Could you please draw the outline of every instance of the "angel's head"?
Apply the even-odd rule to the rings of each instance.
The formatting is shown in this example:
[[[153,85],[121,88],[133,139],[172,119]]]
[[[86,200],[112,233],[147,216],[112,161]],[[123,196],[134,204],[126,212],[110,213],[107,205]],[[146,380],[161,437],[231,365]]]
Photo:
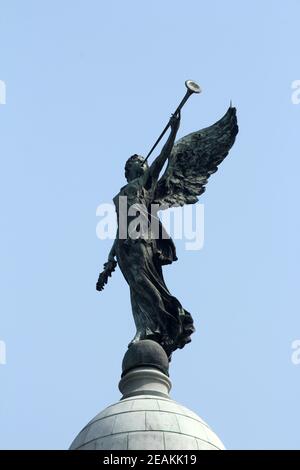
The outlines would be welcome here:
[[[148,165],[144,158],[140,155],[134,154],[127,161],[125,167],[125,176],[128,182],[133,180],[143,175],[148,168]]]

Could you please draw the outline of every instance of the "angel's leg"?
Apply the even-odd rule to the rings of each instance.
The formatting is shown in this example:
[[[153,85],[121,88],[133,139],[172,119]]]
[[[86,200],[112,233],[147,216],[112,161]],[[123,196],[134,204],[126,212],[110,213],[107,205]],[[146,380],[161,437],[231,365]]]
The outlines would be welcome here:
[[[160,318],[159,317],[159,312],[163,307],[159,294],[150,288],[149,284],[146,279],[142,279],[139,275],[136,279],[135,287],[130,289],[132,310],[133,315],[136,328],[136,334],[128,346],[144,339],[151,339],[160,343],[161,342],[163,326]]]

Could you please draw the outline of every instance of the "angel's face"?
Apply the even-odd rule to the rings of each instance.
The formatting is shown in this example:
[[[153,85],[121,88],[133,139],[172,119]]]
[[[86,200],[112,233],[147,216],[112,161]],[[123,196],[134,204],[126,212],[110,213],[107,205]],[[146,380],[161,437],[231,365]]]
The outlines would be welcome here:
[[[126,168],[125,172],[125,176],[128,182],[129,182],[143,175],[147,169],[147,163],[144,162],[139,160],[134,160],[130,162],[130,163]]]

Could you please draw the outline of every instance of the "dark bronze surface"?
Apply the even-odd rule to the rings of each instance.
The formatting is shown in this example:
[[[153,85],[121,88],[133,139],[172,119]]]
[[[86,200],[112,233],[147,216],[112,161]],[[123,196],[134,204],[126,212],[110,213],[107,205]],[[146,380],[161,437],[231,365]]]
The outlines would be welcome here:
[[[152,219],[151,204],[159,204],[161,210],[174,206],[196,203],[203,192],[210,175],[217,171],[219,165],[227,155],[235,140],[238,130],[235,107],[230,106],[224,117],[210,127],[192,133],[175,142],[176,135],[180,124],[180,112],[174,113],[168,125],[172,130],[159,156],[149,166],[143,157],[135,155],[128,159],[125,169],[127,183],[114,198],[118,219],[120,218],[120,196],[127,196],[127,209],[138,203],[144,207],[147,220]],[[153,237],[132,239],[129,235],[124,239],[119,236],[120,225],[103,273],[98,277],[97,290],[101,290],[118,263],[126,282],[129,284],[133,316],[136,327],[136,333],[129,346],[145,339],[154,340],[163,347],[169,358],[174,350],[181,348],[191,341],[191,335],[195,330],[192,316],[168,290],[163,277],[162,266],[177,260],[175,246],[171,238],[165,238],[161,235],[166,232],[159,221],[161,236],[157,239]],[[162,177],[159,179],[160,172],[168,160],[168,165]],[[127,228],[132,220],[128,217]]]

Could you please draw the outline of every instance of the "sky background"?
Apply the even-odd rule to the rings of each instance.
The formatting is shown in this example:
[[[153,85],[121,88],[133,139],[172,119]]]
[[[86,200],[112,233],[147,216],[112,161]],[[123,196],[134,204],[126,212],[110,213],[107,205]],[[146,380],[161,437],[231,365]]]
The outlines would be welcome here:
[[[291,83],[299,78],[300,6],[299,0],[203,1],[122,1],[71,0],[1,1],[0,28],[0,79],[6,82],[6,105],[0,105],[1,160],[0,339],[7,344],[6,365],[0,365],[0,449],[66,449],[83,426],[102,409],[121,398],[117,386],[120,377],[122,357],[135,331],[131,312],[128,288],[118,270],[100,295],[94,287],[112,241],[96,238],[96,207],[101,203],[110,202],[124,184],[124,163],[133,152],[146,155],[185,92],[184,81],[190,77],[200,83],[203,93],[190,99],[183,111],[179,137],[216,122],[225,112],[231,99],[237,108],[240,131],[235,146],[217,174],[212,176],[201,202],[205,204],[205,242],[202,251],[186,251],[184,239],[176,242],[179,260],[164,270],[169,289],[193,315],[197,330],[190,345],[174,354],[171,366],[172,397],[202,416],[230,449],[300,449],[300,365],[293,364],[291,343],[300,338],[299,297],[299,134],[300,106],[292,103]]]

